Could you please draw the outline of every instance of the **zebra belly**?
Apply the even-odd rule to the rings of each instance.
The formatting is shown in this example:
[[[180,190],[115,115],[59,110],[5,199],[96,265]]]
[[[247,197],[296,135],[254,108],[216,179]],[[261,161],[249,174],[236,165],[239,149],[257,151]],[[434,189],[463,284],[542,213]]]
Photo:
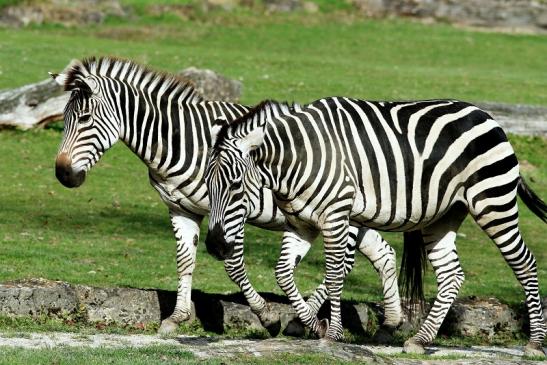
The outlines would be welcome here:
[[[461,203],[467,205],[463,195],[463,187],[459,190],[450,201],[447,200],[439,206],[435,205],[427,208],[424,211],[421,203],[406,209],[406,206],[401,207],[395,203],[394,212],[391,204],[377,204],[376,196],[371,196],[368,202],[362,192],[356,194],[350,217],[351,224],[387,231],[404,231],[420,229],[433,223],[443,216],[456,204]],[[440,191],[439,196],[448,196],[441,193]]]

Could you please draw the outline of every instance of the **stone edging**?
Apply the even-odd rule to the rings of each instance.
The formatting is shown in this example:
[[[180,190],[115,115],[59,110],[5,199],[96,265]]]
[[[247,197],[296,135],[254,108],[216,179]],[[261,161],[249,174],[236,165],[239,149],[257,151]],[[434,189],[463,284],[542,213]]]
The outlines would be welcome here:
[[[33,316],[44,315],[63,318],[69,316],[88,322],[114,323],[132,326],[155,323],[168,316],[173,310],[176,298],[176,292],[157,290],[148,290],[129,288],[99,288],[43,279],[30,279],[0,284],[0,315],[9,316]],[[441,334],[451,335],[476,336],[491,338],[501,335],[513,334],[523,331],[527,316],[525,309],[515,310],[493,298],[486,299],[466,298],[456,300],[449,313],[441,330]],[[226,295],[204,293],[194,289],[192,296],[195,310],[192,318],[197,318],[204,329],[221,334],[228,329],[263,330],[259,320],[251,311],[240,294]],[[358,303],[345,301],[342,308],[344,325],[351,333],[358,335],[370,334],[382,319],[382,306],[377,303]],[[299,336],[305,335],[305,331],[299,321],[295,320],[295,313],[284,297],[265,292],[264,297],[271,303],[274,310],[280,313],[281,323],[280,331],[286,335]],[[421,319],[418,318],[411,323],[407,323],[403,326],[405,331],[415,331]],[[547,304],[547,297],[543,304]]]

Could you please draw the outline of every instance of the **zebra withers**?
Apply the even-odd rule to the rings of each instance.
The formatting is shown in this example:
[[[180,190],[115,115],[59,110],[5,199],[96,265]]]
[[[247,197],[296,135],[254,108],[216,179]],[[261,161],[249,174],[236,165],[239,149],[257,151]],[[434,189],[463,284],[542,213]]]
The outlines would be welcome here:
[[[221,236],[224,246],[221,250],[229,255],[232,246],[243,233],[246,209],[244,196],[265,187],[273,191],[277,204],[286,216],[298,241],[317,233],[323,233],[326,259],[326,283],[331,303],[331,323],[326,334],[329,339],[340,339],[342,332],[340,317],[340,297],[344,272],[342,265],[343,251],[350,226],[366,226],[381,230],[409,232],[423,237],[427,256],[435,270],[438,286],[437,298],[419,332],[405,343],[405,351],[424,352],[423,346],[433,340],[464,279],[455,244],[456,232],[468,212],[495,243],[525,290],[531,333],[526,353],[532,355],[543,354],[541,345],[547,331],[542,312],[535,259],[522,240],[518,226],[517,193],[534,213],[546,222],[547,206],[532,191],[520,176],[517,159],[502,129],[487,113],[468,103],[450,100],[435,100],[404,102],[374,102],[333,96],[302,106],[266,101],[218,132],[208,165],[206,178],[211,202],[208,235]],[[409,265],[422,249],[405,240],[406,261]],[[420,260],[414,260],[418,265],[407,269],[407,273],[420,271]],[[413,288],[421,283],[411,282]]]
[[[211,122],[216,119],[232,120],[246,112],[248,107],[232,103],[203,100],[192,86],[172,75],[153,71],[130,61],[110,58],[92,58],[81,61],[73,61],[64,73],[51,76],[71,94],[64,113],[65,126],[63,137],[56,160],[56,177],[66,187],[77,187],[84,183],[86,174],[109,148],[120,139],[148,166],[150,184],[157,190],[168,208],[175,237],[178,280],[176,305],[170,317],[162,321],[160,332],[174,331],[178,323],[190,317],[192,276],[196,260],[196,250],[201,220],[208,212],[209,203],[204,178],[206,159],[210,145]],[[394,250],[373,230],[360,230],[351,236],[358,241],[349,246],[346,267],[351,267],[353,260],[352,250],[356,246],[372,260],[382,279],[386,301],[387,324],[396,324],[401,317],[396,279]],[[279,317],[256,291],[248,280],[243,259],[243,247],[239,246],[234,256],[224,264],[230,278],[240,287],[250,306],[267,328],[274,332],[279,324]],[[284,230],[287,222],[273,201],[271,192],[261,188],[250,203],[254,207],[248,223],[272,230]],[[325,298],[325,289],[322,285],[311,298],[310,305],[317,309]],[[306,250],[299,252],[305,256]]]

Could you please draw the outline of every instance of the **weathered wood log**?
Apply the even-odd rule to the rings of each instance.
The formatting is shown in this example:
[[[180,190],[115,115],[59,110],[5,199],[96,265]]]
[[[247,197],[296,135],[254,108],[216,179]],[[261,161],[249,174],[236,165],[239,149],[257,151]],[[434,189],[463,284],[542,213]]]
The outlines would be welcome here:
[[[48,79],[37,83],[10,90],[0,91],[0,126],[10,126],[17,127],[21,129],[29,129],[35,127],[42,127],[48,123],[62,118],[63,110],[68,100],[69,95],[63,91],[61,87],[52,80]]]
[[[481,109],[488,111],[506,132],[521,135],[534,135],[547,136],[547,108],[543,107],[517,104],[508,104],[488,102],[476,103]]]
[[[62,119],[63,111],[69,96],[60,86],[51,79],[48,79],[37,83],[10,90],[0,91],[0,127],[16,127],[22,129],[27,129],[45,126],[50,122]],[[235,102],[239,101],[242,85],[240,81],[229,79],[211,70],[190,67],[178,73],[182,78],[192,83],[205,99]]]

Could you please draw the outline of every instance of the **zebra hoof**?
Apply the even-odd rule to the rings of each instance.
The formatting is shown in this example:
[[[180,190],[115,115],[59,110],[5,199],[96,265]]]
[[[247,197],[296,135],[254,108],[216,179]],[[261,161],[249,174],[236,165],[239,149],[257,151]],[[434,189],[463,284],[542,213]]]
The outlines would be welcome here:
[[[261,321],[263,327],[267,330],[269,334],[273,337],[277,336],[280,332],[281,328],[281,323],[280,319],[279,314],[276,313],[274,314],[276,318],[273,318],[267,321]]]
[[[271,309],[271,306],[268,304],[258,316],[260,321],[262,325],[268,332],[270,336],[274,337],[278,335],[281,329],[281,322],[279,313]]]
[[[524,356],[529,357],[538,357],[545,358],[546,356],[541,344],[533,342],[529,342],[524,348]]]
[[[411,338],[406,341],[405,342],[403,346],[403,353],[416,354],[422,355],[425,354],[425,350],[424,346],[413,338]]]
[[[316,333],[320,339],[326,338],[326,335],[329,328],[329,322],[326,318],[319,321],[318,321]]]
[[[158,331],[158,334],[162,335],[166,335],[173,334],[178,329],[178,325],[175,321],[170,318],[166,318],[166,319],[162,321],[160,327]]]

